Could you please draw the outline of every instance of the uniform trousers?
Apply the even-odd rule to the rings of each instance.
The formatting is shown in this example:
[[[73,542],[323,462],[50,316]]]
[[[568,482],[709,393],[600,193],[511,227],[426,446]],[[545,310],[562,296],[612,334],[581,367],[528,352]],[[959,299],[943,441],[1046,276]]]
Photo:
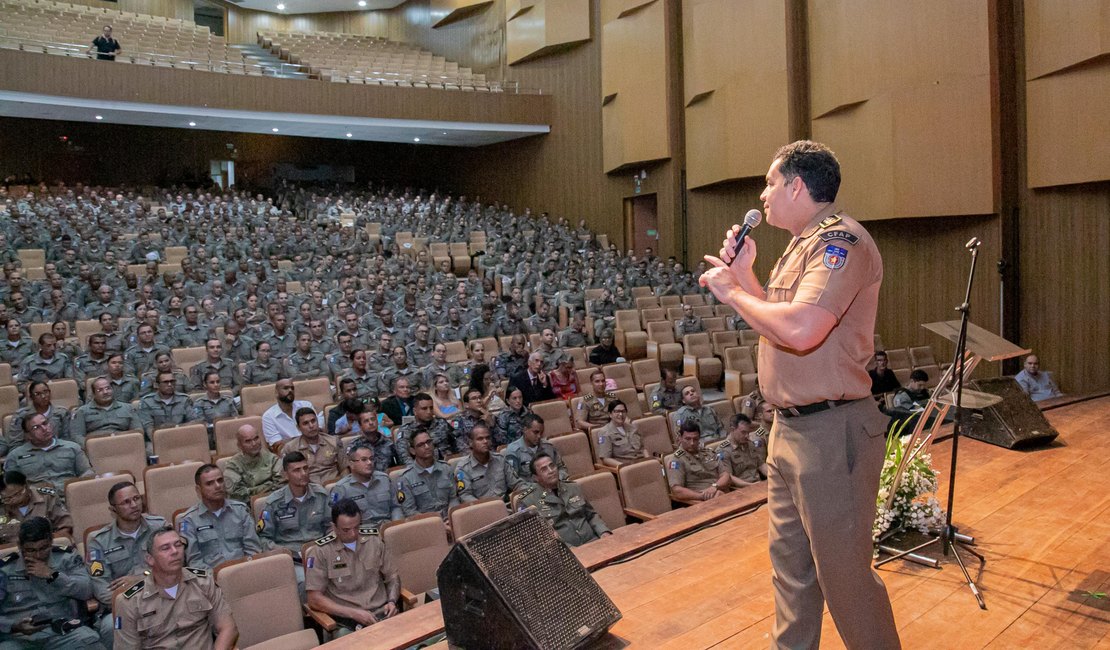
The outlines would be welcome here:
[[[886,588],[872,567],[872,534],[880,472],[884,460],[887,417],[881,414],[872,398],[866,398],[811,415],[796,417],[776,416],[770,437],[768,491],[770,553],[776,612],[771,648],[818,649],[825,601],[847,649],[898,649],[900,645]]]

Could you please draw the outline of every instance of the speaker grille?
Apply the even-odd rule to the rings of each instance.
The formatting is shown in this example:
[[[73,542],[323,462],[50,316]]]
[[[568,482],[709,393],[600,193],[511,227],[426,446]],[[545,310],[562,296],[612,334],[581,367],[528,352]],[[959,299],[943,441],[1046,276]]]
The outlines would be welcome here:
[[[565,544],[560,541],[551,527],[540,515],[515,518],[515,525],[494,527],[463,542],[477,566],[490,577],[511,608],[534,634],[541,648],[566,648],[575,646],[595,631],[606,627],[621,614]]]

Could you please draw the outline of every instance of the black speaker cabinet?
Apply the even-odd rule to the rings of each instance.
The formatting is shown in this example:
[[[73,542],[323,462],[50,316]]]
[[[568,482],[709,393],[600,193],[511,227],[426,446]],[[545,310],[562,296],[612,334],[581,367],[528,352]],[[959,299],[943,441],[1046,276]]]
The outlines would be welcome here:
[[[1012,377],[998,377],[971,381],[970,388],[1002,397],[1003,401],[982,411],[982,419],[975,418],[970,428],[969,437],[1010,449],[1016,449],[1047,444],[1057,437],[1058,433],[1047,421],[1039,408],[1024,392]]]
[[[468,650],[532,648],[546,650],[557,650],[587,647],[603,635],[622,615],[566,545],[558,538],[553,529],[535,509],[527,509],[464,537],[454,545],[438,569],[437,576],[446,635],[451,646]]]

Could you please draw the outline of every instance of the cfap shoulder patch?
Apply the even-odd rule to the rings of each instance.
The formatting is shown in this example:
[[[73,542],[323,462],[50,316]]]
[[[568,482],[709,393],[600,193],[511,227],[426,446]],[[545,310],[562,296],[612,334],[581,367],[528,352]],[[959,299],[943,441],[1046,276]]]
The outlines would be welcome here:
[[[842,268],[845,264],[848,251],[835,245],[830,244],[826,247],[823,258],[823,264],[828,268],[834,270]]]
[[[819,235],[820,239],[826,242],[837,241],[842,241],[852,245],[857,244],[859,240],[858,236],[849,232],[840,230],[835,230],[823,232]]]

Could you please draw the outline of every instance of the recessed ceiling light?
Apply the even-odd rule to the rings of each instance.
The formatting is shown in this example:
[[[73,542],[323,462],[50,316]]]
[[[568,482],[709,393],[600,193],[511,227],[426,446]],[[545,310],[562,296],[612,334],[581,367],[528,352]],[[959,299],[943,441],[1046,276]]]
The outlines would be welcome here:
[[[354,135],[353,134],[348,132],[347,134],[346,132],[346,137],[350,138]]]
[[[448,133],[446,132],[441,132],[441,135],[448,135]]]
[[[191,121],[187,124],[191,127],[195,127],[196,125],[196,123]]]
[[[413,140],[414,142],[418,143],[421,141],[419,137],[414,137]]]
[[[358,5],[360,7],[366,7],[367,3],[366,4],[366,0],[359,0]]]
[[[272,128],[272,132],[279,132],[279,129],[275,127],[276,128]]]
[[[279,11],[283,11],[285,10],[285,6],[286,5],[278,3],[276,7]]]
[[[96,115],[95,118],[97,120],[101,120],[104,118],[100,115]]]

